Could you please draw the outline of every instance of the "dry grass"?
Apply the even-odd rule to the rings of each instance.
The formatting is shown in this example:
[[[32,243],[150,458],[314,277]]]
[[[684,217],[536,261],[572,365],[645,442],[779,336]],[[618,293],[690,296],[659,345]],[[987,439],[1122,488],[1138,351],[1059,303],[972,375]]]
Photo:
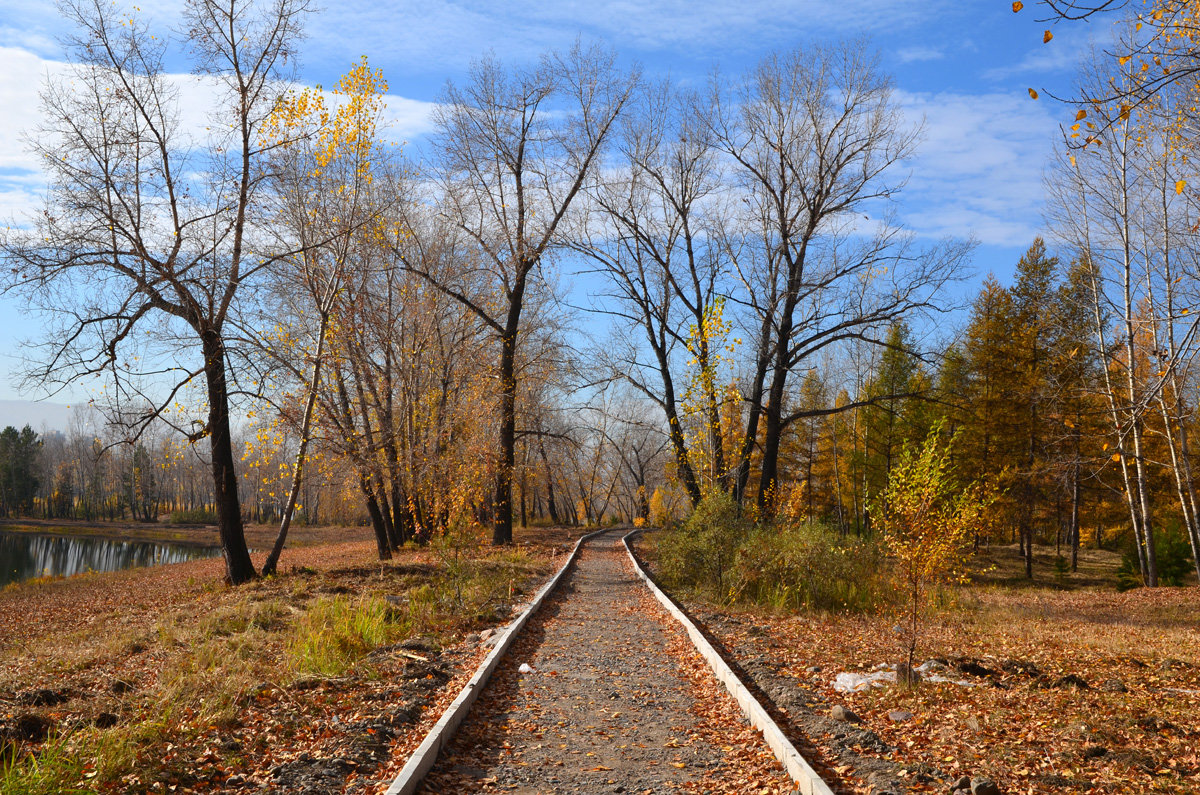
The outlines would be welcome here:
[[[157,780],[192,781],[206,775],[221,780],[243,768],[248,775],[259,765],[330,737],[323,724],[354,707],[384,668],[395,677],[405,658],[377,660],[369,656],[375,647],[418,634],[437,646],[450,646],[471,630],[504,622],[511,604],[544,578],[573,532],[542,530],[517,536],[525,544],[515,549],[406,550],[385,564],[376,560],[373,540],[360,540],[290,549],[284,554],[280,576],[230,589],[222,584],[223,562],[218,559],[21,585],[0,593],[0,724],[29,711],[50,717],[61,736],[44,744],[23,745],[17,753],[36,752],[18,767],[0,770],[0,792],[139,792]],[[247,709],[262,710],[275,729],[270,743],[234,752],[212,752],[217,742],[247,722]],[[66,703],[31,709],[18,703],[20,695],[43,687],[68,695]],[[313,674],[334,686],[293,690],[292,684]],[[44,787],[28,775],[39,763],[50,781]],[[115,727],[95,728],[106,713],[117,717]]]
[[[1069,550],[1065,547],[1059,550],[1051,546],[1034,546],[1033,579],[1025,577],[1024,560],[1016,544],[982,547],[973,558],[974,582],[983,585],[1000,585],[1012,588],[1040,588],[1060,590],[1073,590],[1083,588],[1114,589],[1116,582],[1116,571],[1122,558],[1119,553],[1096,549],[1081,549],[1078,556],[1078,570],[1074,572],[1061,568],[1069,563]]]

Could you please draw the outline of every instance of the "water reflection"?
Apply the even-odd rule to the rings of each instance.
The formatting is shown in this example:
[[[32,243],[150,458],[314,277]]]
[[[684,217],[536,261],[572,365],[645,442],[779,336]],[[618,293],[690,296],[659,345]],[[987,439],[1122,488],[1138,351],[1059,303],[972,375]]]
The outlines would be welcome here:
[[[41,576],[69,576],[87,571],[114,571],[132,567],[157,565],[218,556],[221,550],[160,543],[0,532],[0,586]]]

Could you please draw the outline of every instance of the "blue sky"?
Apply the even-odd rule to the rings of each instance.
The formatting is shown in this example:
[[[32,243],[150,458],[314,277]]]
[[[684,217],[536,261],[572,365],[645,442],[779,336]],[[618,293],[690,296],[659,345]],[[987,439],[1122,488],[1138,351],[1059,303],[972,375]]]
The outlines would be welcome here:
[[[397,136],[416,147],[430,128],[428,115],[447,79],[460,80],[473,59],[490,50],[504,61],[528,61],[549,48],[568,48],[577,37],[610,44],[624,61],[640,63],[646,74],[702,83],[714,67],[737,74],[769,52],[821,41],[858,38],[879,51],[883,68],[893,76],[897,100],[913,124],[924,119],[925,139],[915,158],[905,164],[910,177],[898,207],[899,220],[922,238],[973,237],[980,243],[974,262],[980,278],[990,271],[1005,281],[1019,256],[1041,232],[1041,173],[1069,108],[1052,100],[1030,101],[1026,90],[1069,95],[1075,68],[1090,39],[1106,40],[1109,21],[1056,26],[1052,43],[1042,44],[1043,23],[1034,4],[1015,16],[1008,0],[765,0],[580,1],[522,0],[506,3],[445,0],[403,3],[328,0],[309,20],[300,69],[301,82],[330,86],[364,53],[385,75],[391,86],[389,105]],[[63,19],[49,0],[0,0],[0,187],[0,218],[6,223],[38,209],[42,179],[21,141],[21,132],[37,123],[37,84],[62,61]],[[17,301],[0,297],[0,400],[38,397],[36,393],[19,393],[14,382],[19,340],[36,334],[37,318],[22,315]],[[177,0],[143,0],[143,12],[169,28],[182,4]],[[81,400],[78,393],[56,399]]]

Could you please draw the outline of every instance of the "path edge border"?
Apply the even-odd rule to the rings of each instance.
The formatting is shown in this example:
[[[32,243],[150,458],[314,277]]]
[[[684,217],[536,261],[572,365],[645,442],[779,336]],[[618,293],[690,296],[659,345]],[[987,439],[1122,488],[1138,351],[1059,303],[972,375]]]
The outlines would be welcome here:
[[[523,627],[561,580],[574,562],[583,543],[611,528],[581,535],[561,568],[539,591],[526,609],[502,630],[500,638],[453,701],[446,709],[382,795],[413,795],[425,776],[436,762],[441,751],[452,738],[471,707]]]
[[[630,543],[630,539],[643,533],[644,529],[637,529],[623,536],[622,541],[636,573],[666,610],[684,627],[692,642],[718,679],[732,696],[751,725],[761,733],[765,741],[803,795],[833,795],[833,791],[801,755],[776,723],[694,623],[672,599],[657,586],[638,560]]]

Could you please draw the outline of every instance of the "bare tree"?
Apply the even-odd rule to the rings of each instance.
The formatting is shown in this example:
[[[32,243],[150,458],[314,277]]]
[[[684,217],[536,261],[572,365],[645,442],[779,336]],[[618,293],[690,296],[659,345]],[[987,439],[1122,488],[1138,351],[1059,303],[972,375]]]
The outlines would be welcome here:
[[[1088,266],[1096,347],[1103,357],[1104,396],[1118,445],[1113,457],[1120,469],[1143,578],[1148,585],[1157,585],[1156,560],[1144,442],[1144,384],[1139,380],[1136,365],[1140,321],[1137,315],[1139,281],[1136,270],[1136,228],[1145,186],[1139,178],[1138,158],[1133,121],[1125,113],[1125,118],[1109,118],[1104,121],[1110,131],[1100,146],[1088,150],[1080,159],[1065,153],[1047,186],[1059,234],[1074,246]],[[1110,342],[1109,335],[1114,333],[1106,321],[1110,315],[1118,319],[1117,339]],[[1092,72],[1089,78],[1102,83],[1103,78]]]
[[[444,209],[473,243],[480,270],[462,275],[465,280],[488,282],[494,297],[487,303],[476,300],[460,281],[439,282],[418,263],[402,259],[406,265],[470,309],[500,342],[497,376],[500,386],[497,475],[495,485],[493,543],[504,544],[512,542],[512,486],[515,457],[518,353],[526,295],[557,238],[569,210],[598,161],[612,126],[630,96],[635,78],[619,74],[612,54],[577,44],[570,52],[546,55],[535,67],[507,70],[492,56],[475,63],[465,88],[449,85],[436,116]]]
[[[283,67],[293,61],[308,0],[188,0],[184,13],[185,31],[179,36],[152,35],[146,23],[101,0],[68,0],[61,8],[78,30],[69,43],[74,62],[69,75],[50,81],[41,93],[45,124],[31,138],[32,149],[43,159],[50,181],[47,205],[30,230],[11,233],[0,250],[10,273],[4,289],[25,294],[34,305],[55,311],[60,323],[48,333],[43,362],[30,375],[39,381],[60,386],[94,374],[109,378],[120,418],[136,436],[195,383],[202,383],[208,416],[187,429],[192,440],[210,437],[216,503],[228,579],[236,585],[256,576],[244,539],[230,434],[230,380],[228,335],[239,311],[238,300],[267,265],[267,252],[255,249],[254,216],[262,186],[258,169],[260,127],[274,106]],[[220,103],[211,109],[208,135],[186,128],[181,119],[180,82],[164,70],[169,49],[185,42],[194,58],[195,82],[219,95]]]
[[[611,370],[657,404],[664,415],[679,477],[694,507],[704,491],[690,454],[681,403],[687,386],[679,377],[687,371],[698,374],[700,414],[716,480],[724,485],[729,473],[720,432],[718,387],[712,375],[720,352],[711,349],[711,335],[705,333],[721,300],[718,291],[726,260],[721,245],[721,226],[726,219],[720,164],[708,130],[698,115],[698,100],[665,81],[639,92],[638,103],[624,116],[616,146],[620,154],[616,170],[598,176],[588,193],[593,211],[575,246],[597,263],[596,270],[608,280],[600,310],[619,321],[614,332],[623,344],[607,352]],[[695,365],[681,368],[678,358],[690,345]]]
[[[734,493],[743,501],[748,484],[753,453],[762,447],[758,507],[769,514],[778,476],[780,441],[785,427],[809,413],[788,408],[788,378],[816,356],[855,339],[883,346],[887,327],[912,313],[937,307],[938,291],[959,272],[970,246],[952,242],[921,251],[886,217],[864,225],[864,212],[885,205],[900,189],[904,180],[889,176],[895,165],[914,151],[919,131],[905,126],[875,57],[860,41],[829,47],[813,47],[767,57],[743,81],[715,81],[708,100],[712,140],[729,158],[746,208],[739,239],[728,244],[743,289],[734,295],[749,312],[754,352],[744,397],[749,409],[737,461]]]

